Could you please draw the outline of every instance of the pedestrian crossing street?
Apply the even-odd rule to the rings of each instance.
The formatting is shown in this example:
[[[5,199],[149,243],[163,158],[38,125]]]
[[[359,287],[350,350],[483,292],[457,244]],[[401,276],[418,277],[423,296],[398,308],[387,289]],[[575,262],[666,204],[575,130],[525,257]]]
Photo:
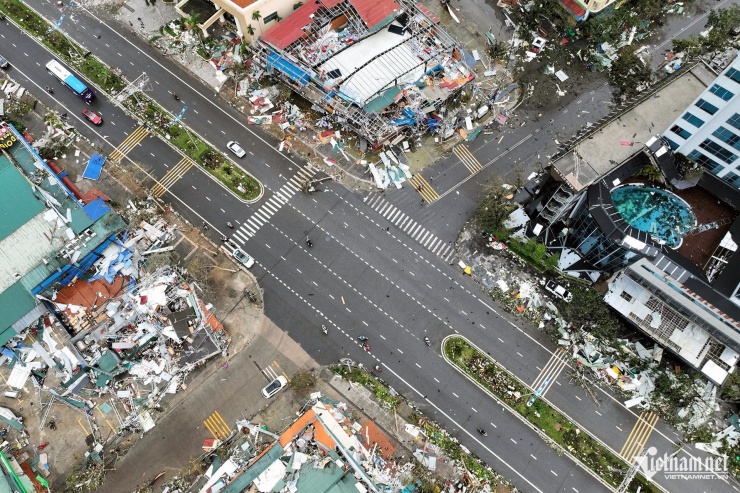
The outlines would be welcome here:
[[[411,237],[415,241],[419,243],[430,252],[448,262],[454,255],[454,248],[446,243],[389,202],[379,195],[375,194],[366,196],[364,201],[367,205]]]
[[[483,169],[484,167],[475,157],[471,152],[463,143],[457,145],[453,148],[453,152],[460,160],[471,173],[471,174],[475,174]]]
[[[307,180],[312,180],[316,173],[315,170],[303,167],[298,169],[298,172],[292,177],[266,201],[243,223],[235,230],[231,238],[243,245],[252,237],[256,234],[263,225],[269,222],[282,206],[288,202],[297,192],[301,190],[302,186]]]

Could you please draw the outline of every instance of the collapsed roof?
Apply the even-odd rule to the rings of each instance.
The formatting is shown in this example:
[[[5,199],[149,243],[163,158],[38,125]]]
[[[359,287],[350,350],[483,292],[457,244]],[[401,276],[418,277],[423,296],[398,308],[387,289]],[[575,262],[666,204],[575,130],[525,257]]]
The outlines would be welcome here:
[[[406,128],[424,125],[432,129],[440,117],[433,113],[440,104],[474,78],[455,40],[439,26],[439,19],[423,6],[406,1],[381,0],[377,2],[365,0],[318,0],[303,5],[290,16],[267,31],[259,40],[268,72],[279,76],[297,92],[314,103],[319,110],[341,116],[376,147]]]

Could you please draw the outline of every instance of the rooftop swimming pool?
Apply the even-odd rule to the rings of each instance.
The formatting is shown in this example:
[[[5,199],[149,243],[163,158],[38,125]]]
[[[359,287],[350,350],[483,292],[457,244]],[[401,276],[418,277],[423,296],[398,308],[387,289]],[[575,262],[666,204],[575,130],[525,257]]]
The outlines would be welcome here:
[[[614,189],[611,193],[612,202],[625,221],[631,226],[641,231],[649,233],[656,239],[665,243],[668,247],[677,248],[681,245],[682,238],[695,227],[696,219],[689,205],[683,200],[674,194],[665,190],[637,185],[627,185]]]

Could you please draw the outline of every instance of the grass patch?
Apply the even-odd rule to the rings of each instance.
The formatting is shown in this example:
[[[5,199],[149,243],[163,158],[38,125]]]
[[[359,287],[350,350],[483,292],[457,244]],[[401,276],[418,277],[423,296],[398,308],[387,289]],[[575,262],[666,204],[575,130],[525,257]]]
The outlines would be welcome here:
[[[208,144],[179,125],[169,125],[173,117],[145,95],[137,94],[138,99],[130,97],[123,103],[130,112],[146,122],[149,128],[164,136],[168,136],[176,147],[219,180],[241,199],[252,200],[258,197],[261,191],[261,186],[254,178],[241,170],[230,165],[223,154],[211,148]],[[0,11],[6,14],[49,48],[60,59],[108,93],[116,94],[127,85],[120,76],[99,60],[93,57],[48,23],[19,0],[3,0],[0,4]]]
[[[480,459],[474,456],[467,451],[463,450],[456,438],[452,436],[438,424],[416,414],[413,419],[427,438],[442,449],[447,457],[461,462],[467,470],[480,481],[503,484],[511,486],[508,480],[503,476],[497,473]],[[398,394],[393,395],[380,379],[376,378],[362,369],[357,367],[349,368],[345,365],[338,365],[332,368],[335,373],[350,381],[358,383],[370,390],[376,397],[380,401],[391,409],[396,409],[401,402],[401,398]]]
[[[483,354],[460,337],[452,337],[445,342],[444,351],[446,356],[465,373],[487,389],[574,456],[597,475],[614,487],[618,487],[624,478],[627,467],[626,463],[540,398],[530,407],[525,406],[531,393],[527,387],[487,355]],[[644,492],[656,493],[660,491],[639,474],[632,481],[629,491],[636,491],[638,487]]]

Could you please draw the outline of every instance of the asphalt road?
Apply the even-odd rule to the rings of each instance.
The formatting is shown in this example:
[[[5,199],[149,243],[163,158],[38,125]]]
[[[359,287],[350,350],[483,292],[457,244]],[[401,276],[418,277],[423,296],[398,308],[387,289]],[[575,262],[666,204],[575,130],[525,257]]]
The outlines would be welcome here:
[[[209,91],[173,64],[151,52],[149,46],[134,39],[95,45],[95,55],[124,71],[130,80],[146,69],[153,83],[150,95],[175,112],[180,105],[169,93],[174,84],[188,110],[185,123],[221,147],[232,138],[239,139],[251,154],[242,163],[266,184],[267,194],[259,203],[248,208],[194,168],[170,189],[177,208],[196,225],[205,220],[220,230],[228,219],[237,223],[241,234],[233,238],[258,260],[255,270],[265,291],[266,314],[324,364],[346,355],[370,365],[379,359],[386,369],[383,375],[395,388],[435,416],[476,453],[525,491],[600,491],[606,489],[597,480],[544,445],[543,441],[446,365],[438,354],[442,338],[456,331],[470,338],[522,379],[532,383],[555,348],[535,331],[519,328],[504,315],[498,315],[472,281],[415,242],[379,214],[366,207],[361,198],[334,184],[326,186],[327,192],[306,196],[287,185],[303,166],[280,156],[264,139],[232,121],[235,111],[212,104]],[[546,397],[618,451],[637,417],[606,395],[600,408],[563,382],[552,387]],[[417,221],[449,241],[468,217],[486,172],[462,183],[440,202],[411,212]],[[555,125],[537,131],[536,125],[526,125],[504,135],[511,148],[504,157],[480,158],[504,169],[517,160],[529,163],[537,153],[550,152],[531,144],[536,135],[557,132]],[[49,56],[9,27],[1,35],[20,49],[7,58],[43,88],[51,79],[42,67]],[[157,139],[148,139],[129,154],[131,160],[147,164],[159,178],[181,158]],[[108,142],[119,143],[136,125],[100,98],[92,106],[102,111],[107,121],[95,136],[87,126],[85,132],[109,150],[102,136],[109,134]],[[69,35],[94,45],[95,21],[79,11],[76,18],[85,20],[85,31],[67,24]],[[62,88],[55,90],[55,103],[76,114],[83,103]],[[670,448],[671,431],[660,427],[651,437],[662,451]],[[687,482],[664,484],[671,491],[701,491],[709,485]],[[365,353],[356,342],[357,334],[371,336],[372,354]],[[254,238],[244,234],[248,219],[263,218]],[[397,201],[419,200],[408,187],[392,197]],[[575,112],[555,122],[563,127],[579,123]],[[55,20],[54,5],[31,3]],[[730,491],[723,482],[712,481],[712,491]],[[490,429],[487,439],[474,433],[479,425]],[[117,34],[99,26],[105,42]],[[427,334],[435,343],[434,349],[427,348],[421,340]],[[322,322],[331,328],[329,336],[319,335]],[[308,233],[315,245],[308,249],[302,241]],[[436,166],[441,176],[458,170],[444,170],[443,163]],[[130,63],[131,67],[116,61],[117,57]],[[534,136],[514,146],[530,133]]]

